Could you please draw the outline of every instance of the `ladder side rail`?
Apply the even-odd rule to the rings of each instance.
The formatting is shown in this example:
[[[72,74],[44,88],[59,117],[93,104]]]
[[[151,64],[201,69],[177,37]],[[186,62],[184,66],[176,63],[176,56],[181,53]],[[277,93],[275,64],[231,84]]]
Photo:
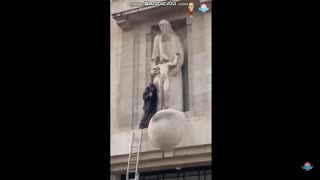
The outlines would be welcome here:
[[[134,136],[134,132],[132,132],[132,134],[130,146],[128,159],[128,163],[126,176],[126,180],[129,180],[129,171],[130,167],[131,155],[133,140]]]
[[[136,171],[136,180],[140,179],[139,178],[138,168],[140,155],[141,142],[142,136],[142,130],[140,130],[139,135],[139,139],[138,152],[137,156]]]

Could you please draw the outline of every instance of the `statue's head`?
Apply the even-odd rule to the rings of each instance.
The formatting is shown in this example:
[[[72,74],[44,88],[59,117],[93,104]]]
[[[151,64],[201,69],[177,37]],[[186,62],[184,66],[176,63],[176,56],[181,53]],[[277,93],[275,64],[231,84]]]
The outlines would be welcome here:
[[[169,21],[165,20],[161,20],[159,23],[159,26],[162,33],[165,33],[174,34],[174,32]]]
[[[160,63],[165,63],[169,61],[168,56],[165,54],[161,54],[160,57]]]

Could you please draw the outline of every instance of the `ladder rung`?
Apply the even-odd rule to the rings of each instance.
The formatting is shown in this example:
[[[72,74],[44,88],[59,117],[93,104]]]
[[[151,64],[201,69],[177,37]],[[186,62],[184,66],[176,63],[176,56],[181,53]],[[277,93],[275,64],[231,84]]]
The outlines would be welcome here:
[[[135,174],[135,178],[131,179],[128,178],[127,176],[128,180],[137,180],[137,177],[139,177],[137,169],[137,167],[133,167],[138,165],[139,161],[138,156],[139,158],[139,153],[141,145],[142,134],[140,130],[140,132],[139,135],[134,133],[133,131],[131,145],[131,150],[129,154],[129,159],[127,171],[127,175],[132,175],[133,173]],[[131,156],[136,156],[136,158],[131,159]],[[138,152],[135,152],[136,151]]]

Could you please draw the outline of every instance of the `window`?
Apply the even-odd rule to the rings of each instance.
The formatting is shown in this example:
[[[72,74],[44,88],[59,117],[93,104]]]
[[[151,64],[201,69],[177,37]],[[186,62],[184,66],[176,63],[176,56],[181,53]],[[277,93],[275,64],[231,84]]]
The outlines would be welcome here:
[[[212,177],[211,172],[211,166],[207,166],[203,167],[200,167],[186,168],[179,171],[175,170],[171,170],[154,172],[148,172],[140,173],[140,175],[139,179],[142,180],[211,180]],[[125,176],[126,175],[122,176],[122,180],[125,180]]]
[[[167,174],[164,175],[164,180],[178,180],[178,173],[169,173]]]
[[[158,180],[158,176],[156,175],[151,175],[150,176],[146,176],[145,175],[144,180]],[[140,177],[140,179],[141,179],[141,178]]]
[[[185,176],[184,179],[187,180],[199,180],[199,171],[191,171],[189,172],[185,172]]]
[[[206,166],[204,167],[200,167],[186,168],[179,171],[175,170],[170,170],[154,172],[146,172],[140,173],[140,175],[139,180],[210,180],[212,179],[212,175],[211,166]],[[126,180],[126,179],[125,175],[121,175],[121,180]]]

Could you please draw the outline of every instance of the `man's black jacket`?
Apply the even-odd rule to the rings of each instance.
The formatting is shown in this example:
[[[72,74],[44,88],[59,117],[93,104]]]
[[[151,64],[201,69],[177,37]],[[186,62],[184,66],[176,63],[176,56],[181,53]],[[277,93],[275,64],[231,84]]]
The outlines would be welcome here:
[[[152,93],[152,96],[149,96],[149,91],[145,91],[143,94],[143,98],[144,102],[143,110],[146,112],[155,112],[157,108],[157,92],[155,88]]]

